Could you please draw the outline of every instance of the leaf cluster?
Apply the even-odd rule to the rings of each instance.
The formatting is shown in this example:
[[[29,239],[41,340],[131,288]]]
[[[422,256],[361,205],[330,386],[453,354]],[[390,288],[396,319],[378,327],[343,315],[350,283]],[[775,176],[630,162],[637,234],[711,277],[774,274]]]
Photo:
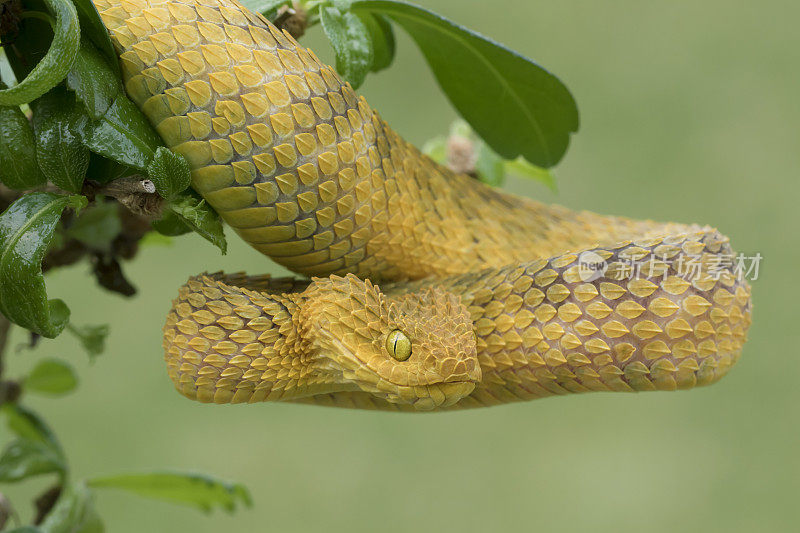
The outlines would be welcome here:
[[[69,321],[69,309],[62,300],[48,298],[40,266],[46,253],[65,239],[75,239],[101,255],[110,256],[112,243],[122,230],[115,203],[87,193],[87,188],[93,191],[116,179],[139,175],[151,180],[164,205],[160,216],[168,221],[170,235],[195,231],[224,251],[226,245],[221,223],[213,210],[188,190],[191,180],[190,169],[184,158],[168,150],[143,114],[124,93],[115,54],[107,32],[91,0],[54,0],[56,5],[68,4],[63,16],[74,19],[61,40],[51,39],[47,21],[52,9],[24,11],[30,15],[19,22],[18,45],[6,53],[16,78],[24,80],[8,91],[32,82],[45,90],[27,94],[25,105],[0,106],[0,184],[24,192],[0,217],[0,311],[13,322],[49,339],[59,335]],[[66,68],[40,76],[36,68],[29,68],[39,56],[67,41],[74,52],[69,54]],[[64,223],[65,210],[73,210],[69,226]]]
[[[505,160],[523,159],[540,168],[552,168],[562,159],[569,145],[570,136],[579,126],[577,105],[569,90],[557,77],[531,60],[498,43],[425,8],[399,0],[307,0],[299,3],[308,11],[310,24],[320,23],[334,50],[338,73],[355,88],[362,85],[368,73],[381,71],[392,64],[396,51],[393,23],[405,30],[421,50],[442,90],[461,116],[493,151]],[[249,5],[270,15],[288,2],[274,0],[249,0]]]
[[[5,56],[19,83],[0,86],[0,215],[0,326],[5,340],[7,319],[31,332],[31,346],[41,337],[53,338],[66,331],[73,335],[92,359],[103,352],[108,325],[80,326],[70,322],[70,311],[65,302],[48,297],[42,270],[53,266],[64,250],[91,250],[98,281],[105,287],[128,293],[116,257],[131,255],[119,249],[129,221],[120,196],[112,193],[140,180],[148,180],[161,207],[152,226],[170,225],[170,235],[195,231],[224,251],[226,244],[221,222],[215,212],[189,189],[191,178],[188,162],[166,148],[147,120],[123,91],[117,59],[107,32],[90,0],[26,0],[13,46],[7,46]],[[73,478],[61,444],[41,417],[20,403],[29,393],[55,398],[74,392],[80,381],[71,364],[59,358],[41,358],[27,374],[10,381],[4,374],[2,359],[5,342],[0,343],[0,413],[14,437],[0,453],[0,483],[16,483],[44,475],[55,480],[35,525],[21,527],[13,531],[101,533],[103,525],[93,505],[94,492],[118,487],[137,494],[190,505],[206,511],[218,506],[232,512],[237,503],[251,504],[245,487],[198,474],[161,471],[85,480]]]
[[[94,506],[94,494],[97,490],[120,489],[145,497],[191,506],[205,512],[218,508],[232,513],[238,505],[252,506],[249,491],[243,486],[203,474],[161,471],[117,475],[86,479],[74,479],[61,445],[48,425],[35,413],[19,405],[6,404],[0,410],[7,427],[16,437],[0,452],[0,483],[14,483],[41,476],[55,477],[53,489],[58,495],[52,506],[41,518],[35,526],[22,526],[11,531],[49,533],[102,533],[105,529],[101,519]],[[70,384],[65,381],[66,374],[51,363],[42,362],[28,377],[29,384],[34,382],[49,391],[62,390]]]

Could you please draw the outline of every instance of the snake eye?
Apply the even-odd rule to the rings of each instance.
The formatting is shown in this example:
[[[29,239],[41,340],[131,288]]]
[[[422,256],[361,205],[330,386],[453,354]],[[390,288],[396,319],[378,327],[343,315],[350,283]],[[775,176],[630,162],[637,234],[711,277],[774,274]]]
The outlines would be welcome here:
[[[405,361],[410,357],[412,350],[411,341],[401,330],[393,330],[387,337],[385,346],[390,355],[398,361]]]

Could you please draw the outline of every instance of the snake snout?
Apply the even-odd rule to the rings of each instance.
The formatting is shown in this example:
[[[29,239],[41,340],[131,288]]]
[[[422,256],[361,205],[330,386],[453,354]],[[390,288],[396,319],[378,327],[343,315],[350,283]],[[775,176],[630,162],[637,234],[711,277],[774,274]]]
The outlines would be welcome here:
[[[453,383],[445,383],[432,387],[428,389],[429,395],[420,398],[413,402],[413,407],[419,411],[427,411],[452,406],[473,392],[476,382],[455,382]]]

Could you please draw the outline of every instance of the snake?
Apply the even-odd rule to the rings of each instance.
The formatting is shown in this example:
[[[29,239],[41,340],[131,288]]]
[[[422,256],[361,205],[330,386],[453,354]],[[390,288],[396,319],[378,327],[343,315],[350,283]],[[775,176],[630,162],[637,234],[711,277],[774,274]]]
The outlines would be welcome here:
[[[401,137],[334,70],[288,34],[234,0],[93,0],[118,54],[126,93],[148,118],[168,148],[186,158],[192,170],[192,187],[245,242],[301,277],[208,273],[191,277],[178,291],[163,328],[164,360],[176,389],[189,399],[216,404],[279,401],[355,408],[418,412],[481,407],[578,392],[673,390],[711,384],[725,375],[740,356],[751,320],[751,289],[729,259],[733,253],[729,239],[711,226],[638,220],[574,210],[508,194],[435,162]]]

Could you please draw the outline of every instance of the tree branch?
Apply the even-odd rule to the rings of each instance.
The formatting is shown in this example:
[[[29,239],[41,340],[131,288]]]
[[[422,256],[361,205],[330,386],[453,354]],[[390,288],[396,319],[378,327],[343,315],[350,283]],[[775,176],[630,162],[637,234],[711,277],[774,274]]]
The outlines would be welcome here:
[[[157,219],[161,217],[165,202],[156,192],[155,184],[151,180],[139,175],[116,179],[106,184],[101,184],[89,181],[85,182],[82,193],[91,200],[98,194],[115,199],[130,211],[148,221]]]
[[[61,245],[50,249],[42,261],[42,269],[45,273],[54,268],[71,265],[88,258],[93,266],[93,271],[99,284],[109,290],[131,295],[136,291],[125,278],[120,265],[120,260],[129,260],[136,256],[140,239],[152,229],[150,221],[160,218],[165,202],[157,193],[153,182],[139,175],[114,180],[105,184],[89,181],[85,181],[82,192],[92,203],[98,195],[117,201],[121,230],[111,243],[111,250],[97,250],[74,238],[66,237]],[[0,214],[14,202],[29,191],[18,191],[7,188],[0,183]],[[69,194],[50,183],[35,191]],[[67,210],[62,217],[61,223],[63,227],[68,228],[75,215]],[[0,375],[2,375],[2,355],[0,355]]]

